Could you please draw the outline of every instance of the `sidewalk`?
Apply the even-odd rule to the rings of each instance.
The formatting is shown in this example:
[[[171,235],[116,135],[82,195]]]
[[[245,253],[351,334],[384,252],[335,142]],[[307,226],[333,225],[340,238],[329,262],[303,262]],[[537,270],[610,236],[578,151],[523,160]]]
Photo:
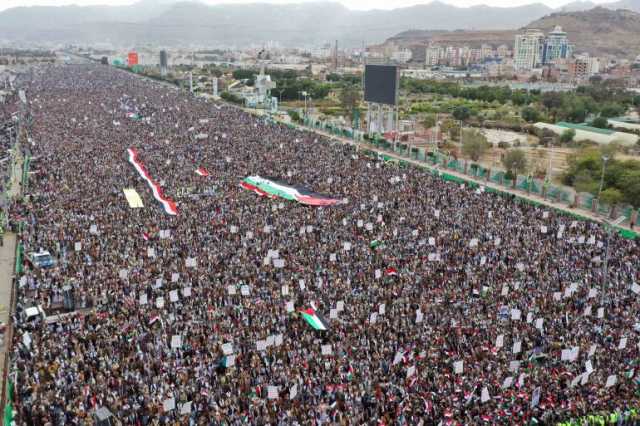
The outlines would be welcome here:
[[[1,335],[0,344],[0,377],[4,377],[6,362],[7,350],[9,349],[11,341],[11,329],[7,326],[9,322],[12,293],[12,286],[13,282],[16,242],[16,235],[12,233],[6,233],[4,236],[4,243],[0,250],[0,321],[5,328],[5,332]]]

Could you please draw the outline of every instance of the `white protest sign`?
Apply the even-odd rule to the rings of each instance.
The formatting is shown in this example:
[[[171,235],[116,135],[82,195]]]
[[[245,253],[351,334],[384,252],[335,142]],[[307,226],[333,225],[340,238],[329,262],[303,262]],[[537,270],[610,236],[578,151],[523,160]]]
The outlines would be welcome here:
[[[294,310],[294,302],[292,301],[288,301],[286,304],[286,312],[293,312]]]
[[[616,385],[617,381],[617,376],[615,375],[612,375],[608,376],[605,386],[605,388],[608,388],[613,386]]]
[[[282,259],[274,259],[273,262],[274,267],[277,268],[284,268],[285,264],[285,261]]]
[[[515,341],[512,348],[512,353],[516,354],[520,352],[521,350],[521,341]]]
[[[382,271],[378,269],[376,269],[374,273],[376,279],[380,279],[382,276]]]
[[[175,409],[175,400],[174,398],[170,398],[163,401],[163,408],[164,412],[167,412],[172,410]]]
[[[178,281],[179,279],[179,275],[180,277],[179,273],[172,273],[172,276],[171,281],[174,283]]]
[[[192,288],[190,287],[186,287],[182,289],[183,298],[184,297],[190,297],[192,293]]]
[[[182,346],[182,342],[181,335],[173,335],[171,339],[171,348],[174,349],[179,348]]]
[[[531,403],[531,408],[532,408],[536,407],[539,403],[540,399],[541,390],[540,386],[533,391]]]
[[[322,345],[321,348],[321,353],[323,356],[327,356],[332,355],[332,346],[330,345]]]
[[[292,400],[297,396],[297,384],[295,384],[290,388],[289,395],[289,399]]]
[[[627,345],[627,339],[626,337],[622,337],[620,341],[618,347],[619,350],[625,349]]]
[[[350,251],[352,246],[350,242],[344,242],[343,245],[343,250],[345,251]]]
[[[370,318],[369,320],[370,324],[374,324],[376,323],[378,314],[376,313],[372,313],[370,314]]]
[[[278,399],[278,387],[274,386],[268,386],[268,396],[267,394],[268,399]]]
[[[512,372],[517,372],[520,367],[520,361],[514,360],[515,361],[510,361],[509,366],[509,371]]]
[[[433,237],[429,237],[428,242],[429,245],[431,246],[435,246],[436,244],[435,238]]]
[[[171,302],[176,302],[179,300],[178,291],[176,290],[172,290],[171,292],[170,290],[169,297]]]
[[[265,351],[267,347],[267,343],[266,340],[260,340],[256,341],[256,350],[259,351]]]
[[[82,246],[81,242],[76,242],[74,246],[76,252],[80,251],[82,247]]]
[[[423,321],[423,313],[418,309],[416,312],[416,323],[422,323]]]
[[[512,309],[511,312],[511,319],[514,320],[520,320],[521,318],[521,311],[518,309]]]
[[[378,314],[380,315],[384,315],[386,311],[386,306],[385,304],[381,304],[379,307]]]
[[[222,346],[222,351],[224,355],[231,355],[233,352],[233,347],[232,343],[224,343]]]
[[[186,259],[185,263],[186,267],[193,268],[195,268],[197,263],[195,258],[192,258],[190,257]]]
[[[414,375],[415,373],[415,366],[412,366],[407,369],[407,375],[406,377],[408,378]]]
[[[332,308],[331,310],[330,308],[330,313],[329,318],[332,319],[337,319],[338,317],[338,310],[334,308]]]
[[[182,405],[180,409],[180,414],[182,415],[186,415],[191,413],[192,407],[192,401],[190,401],[183,404]]]
[[[341,300],[336,303],[336,309],[339,313],[340,312],[344,311],[344,301]]]
[[[597,318],[602,319],[600,318],[604,318],[604,308],[602,307],[600,308],[598,308],[597,314]]]
[[[495,344],[496,348],[502,348],[504,344],[504,335],[502,334],[500,335],[498,335],[496,339],[496,343]]]
[[[484,403],[490,400],[490,396],[487,387],[483,387],[482,389],[481,396],[481,402]]]
[[[235,295],[237,294],[237,290],[235,285],[228,285],[227,288],[228,294],[231,295]]]
[[[478,245],[478,239],[476,238],[474,238],[470,240],[469,247],[477,247]]]
[[[404,353],[401,351],[397,351],[394,357],[394,359],[392,365],[395,365],[401,362],[403,358]]]
[[[457,361],[453,363],[454,369],[454,373],[457,374],[462,374],[463,372],[463,361]]]
[[[164,301],[163,297],[158,297],[156,300],[156,307],[160,309],[162,309],[164,306]]]
[[[155,249],[151,247],[147,248],[147,256],[150,258],[154,258],[155,256]]]
[[[241,295],[244,296],[249,296],[250,294],[250,289],[248,285],[242,285],[241,288]]]

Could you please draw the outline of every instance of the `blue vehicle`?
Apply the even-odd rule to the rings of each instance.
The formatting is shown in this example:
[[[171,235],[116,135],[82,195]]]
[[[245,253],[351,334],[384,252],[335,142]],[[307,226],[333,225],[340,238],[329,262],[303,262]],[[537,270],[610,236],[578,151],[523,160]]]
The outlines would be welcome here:
[[[56,263],[54,259],[48,251],[42,250],[38,252],[31,252],[29,255],[29,260],[32,265],[36,268],[43,269],[48,269],[54,267]]]

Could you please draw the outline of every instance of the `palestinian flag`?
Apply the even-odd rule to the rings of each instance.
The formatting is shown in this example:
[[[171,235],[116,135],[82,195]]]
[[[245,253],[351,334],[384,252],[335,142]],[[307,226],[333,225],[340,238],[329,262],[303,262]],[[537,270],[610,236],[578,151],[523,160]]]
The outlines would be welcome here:
[[[200,176],[204,177],[208,177],[209,175],[208,171],[202,167],[200,167],[194,172]]]
[[[154,315],[156,316],[151,317],[149,321],[149,325],[153,325],[156,321],[162,320],[161,319],[159,315]]]
[[[371,241],[369,246],[370,246],[371,249],[375,249],[378,247],[383,246],[383,244],[384,244],[382,240],[378,240],[376,239],[372,241]]]
[[[241,186],[246,189],[252,190],[260,195],[266,194],[275,197],[277,197],[292,201],[296,201],[302,204],[314,206],[328,206],[337,204],[340,200],[326,195],[315,193],[306,188],[299,186],[293,186],[283,182],[270,178],[263,178],[259,176],[249,176],[242,181]]]
[[[394,276],[398,275],[398,273],[397,269],[393,267],[390,267],[385,270],[385,275],[390,276]]]
[[[141,119],[141,118],[139,114],[133,112],[129,112],[126,114],[128,118],[137,121]]]
[[[324,318],[313,309],[309,308],[305,310],[300,312],[304,320],[314,329],[323,331],[328,330],[328,325]]]
[[[252,191],[259,195],[259,196],[271,198],[275,198],[275,196],[267,193],[253,185],[250,184],[244,181],[243,180],[240,184],[241,187],[247,190]]]
[[[166,213],[170,215],[177,215],[178,213],[176,205],[174,201],[165,196],[164,196],[162,188],[155,182],[146,169],[144,165],[138,158],[138,154],[136,150],[132,148],[128,148],[129,161],[134,167],[140,176],[145,180],[152,191],[154,198],[161,203]]]

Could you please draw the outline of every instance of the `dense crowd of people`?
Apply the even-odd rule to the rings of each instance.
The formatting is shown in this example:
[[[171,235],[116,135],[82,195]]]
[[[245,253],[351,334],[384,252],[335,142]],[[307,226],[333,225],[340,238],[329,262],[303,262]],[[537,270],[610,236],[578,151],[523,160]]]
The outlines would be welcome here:
[[[31,425],[92,425],[94,411],[103,406],[124,424],[257,424],[510,424],[549,423],[594,412],[625,411],[638,402],[639,310],[640,250],[636,241],[626,240],[598,225],[439,178],[427,170],[406,168],[362,155],[350,146],[255,117],[237,108],[196,99],[176,89],[107,66],[67,66],[43,68],[24,81],[32,118],[33,164],[27,198],[13,208],[12,219],[26,222],[22,238],[26,253],[48,249],[57,264],[48,270],[28,265],[19,283],[17,326],[12,355],[16,376],[17,423]],[[246,176],[270,177],[342,199],[336,206],[318,208],[256,194],[238,186]],[[162,187],[162,195],[176,203],[177,215],[167,214],[126,154],[133,147],[150,178]],[[300,315],[309,308],[323,317],[328,330],[315,330]],[[74,295],[75,312],[52,319],[69,291]],[[122,190],[135,188],[145,207],[131,208]],[[41,305],[49,317],[25,316],[26,308]]]
[[[18,111],[18,97],[14,92],[3,97],[0,103],[0,193],[3,193],[8,187],[10,179],[11,152],[10,151],[13,147],[17,133],[17,124],[14,118]]]

